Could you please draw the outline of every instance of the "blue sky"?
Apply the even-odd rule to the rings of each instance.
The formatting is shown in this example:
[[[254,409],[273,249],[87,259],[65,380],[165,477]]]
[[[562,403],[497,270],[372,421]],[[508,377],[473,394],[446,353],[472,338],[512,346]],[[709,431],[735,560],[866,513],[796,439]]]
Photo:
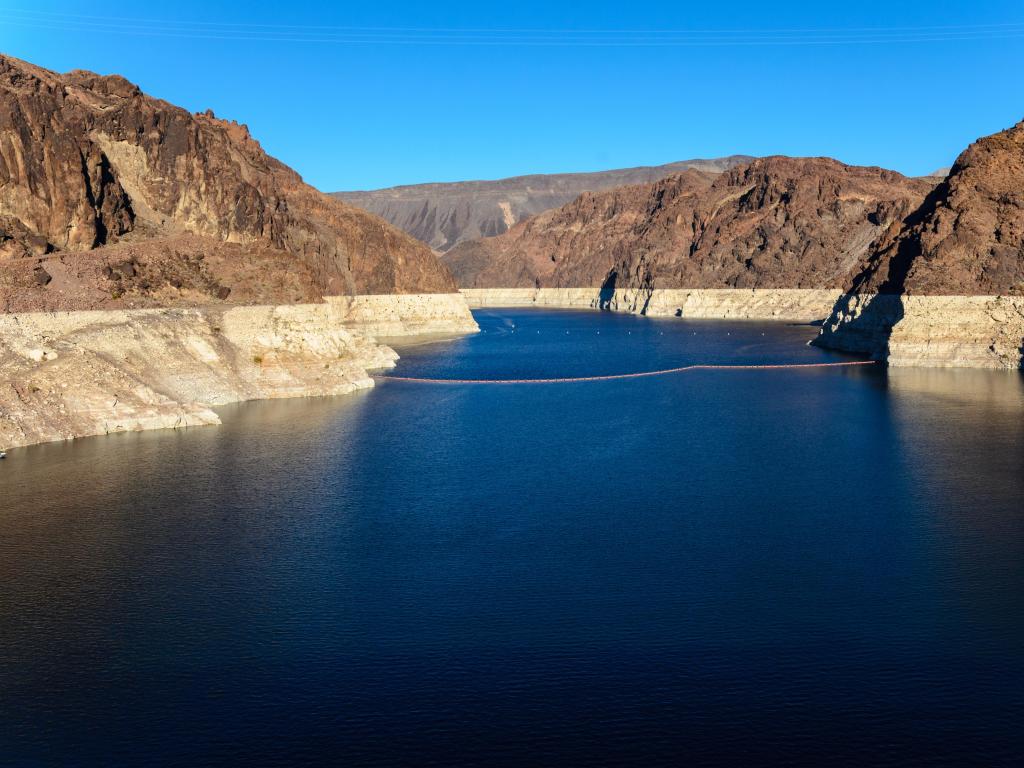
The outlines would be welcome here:
[[[193,2],[113,6],[93,3],[0,0],[0,50],[58,71],[80,68],[125,75],[150,94],[197,111],[208,109],[247,124],[268,151],[298,170],[311,183],[327,191],[546,172],[594,170],[738,153],[821,155],[918,174],[949,164],[970,141],[1024,119],[1024,5],[1020,1],[968,2],[751,3],[620,2],[433,2],[345,3]]]

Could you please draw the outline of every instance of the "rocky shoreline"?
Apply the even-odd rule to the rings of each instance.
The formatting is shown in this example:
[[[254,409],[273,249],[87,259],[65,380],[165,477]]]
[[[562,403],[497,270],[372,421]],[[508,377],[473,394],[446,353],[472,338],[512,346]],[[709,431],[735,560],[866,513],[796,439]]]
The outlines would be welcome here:
[[[795,322],[815,322],[828,317],[841,294],[837,291],[812,289],[604,289],[596,288],[545,288],[461,289],[470,307],[528,306],[601,309],[664,317],[668,316],[707,319],[781,320]]]
[[[814,345],[870,356],[893,367],[946,367],[1018,370],[1024,362],[1024,296],[906,296],[879,294],[847,294],[830,290],[804,289],[605,289],[595,288],[509,288],[461,289],[470,307],[537,307],[599,309],[665,317],[670,316],[695,319],[769,320],[823,324]]]
[[[322,303],[275,306],[240,306],[5,314],[0,317],[0,445],[7,448],[101,434],[221,423],[211,407],[247,400],[344,394],[374,385],[368,371],[392,367],[398,356],[391,348],[375,341],[377,334],[398,337],[430,333],[462,334],[478,330],[464,301],[458,294],[331,297]]]
[[[824,325],[815,345],[869,355],[894,367],[979,368],[1015,370],[1024,367],[1024,296],[919,296],[872,294],[845,295]]]

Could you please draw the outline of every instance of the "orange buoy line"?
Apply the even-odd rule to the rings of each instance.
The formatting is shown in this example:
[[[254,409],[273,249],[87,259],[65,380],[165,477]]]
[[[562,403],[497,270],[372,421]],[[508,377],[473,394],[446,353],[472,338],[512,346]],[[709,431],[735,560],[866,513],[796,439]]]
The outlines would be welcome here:
[[[875,360],[851,361],[824,363],[744,365],[723,365],[697,364],[660,370],[634,373],[564,378],[510,379],[454,379],[410,377],[387,375],[375,375],[374,378],[397,381],[434,384],[542,384],[588,382],[616,380],[656,376],[698,370],[777,370],[810,369],[875,365]]]

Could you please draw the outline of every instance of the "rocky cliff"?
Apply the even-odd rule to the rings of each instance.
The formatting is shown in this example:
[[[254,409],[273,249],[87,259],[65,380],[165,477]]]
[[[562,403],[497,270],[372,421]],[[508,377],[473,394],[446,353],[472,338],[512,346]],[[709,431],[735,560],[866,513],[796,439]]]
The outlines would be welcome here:
[[[464,243],[444,256],[462,288],[544,287],[594,287],[607,289],[839,289],[862,267],[875,240],[894,227],[919,205],[933,183],[881,169],[848,166],[826,158],[762,158],[715,176],[691,170],[654,183],[585,194],[566,206],[520,223],[503,236]]]
[[[723,158],[687,160],[658,166],[629,168],[590,173],[526,175],[491,181],[476,181],[411,185],[370,191],[334,193],[334,197],[378,215],[439,251],[445,252],[464,241],[502,234],[516,223],[537,214],[569,203],[582,193],[633,184],[650,183],[689,169],[715,174],[751,160],[749,156],[737,155]]]
[[[1024,211],[1024,121],[1009,129],[976,141],[957,158],[948,176],[900,226],[887,231],[875,246],[862,269],[850,278],[845,296],[826,323],[818,344],[873,354],[894,364],[960,365],[1019,368],[1024,347]]]
[[[344,394],[373,385],[368,371],[393,366],[398,354],[376,341],[376,337],[431,333],[472,332],[476,327],[462,297],[453,294],[335,296],[318,303],[271,306],[230,306],[0,314],[0,448],[106,433],[220,423],[212,407],[243,400]]]
[[[84,264],[83,254],[118,243],[132,245],[134,262],[145,261],[152,241],[163,272],[173,271],[166,263],[177,259],[181,274],[169,279],[184,281],[194,267],[184,262],[216,250],[231,264],[214,276],[204,300],[222,300],[231,281],[257,283],[261,274],[296,272],[286,285],[260,287],[262,300],[273,294],[290,303],[298,295],[452,292],[451,277],[425,246],[375,217],[324,195],[302,182],[299,175],[265,153],[243,125],[218,119],[211,113],[193,114],[147,95],[123,78],[78,71],[60,75],[8,57],[0,57],[0,255],[6,272],[24,272],[26,265],[9,263],[46,257],[57,268],[54,259]],[[41,305],[46,303],[53,272],[48,264],[39,262],[32,266]],[[124,295],[123,287],[111,283],[106,295]],[[168,293],[154,300],[165,303],[175,298]]]
[[[207,114],[195,115],[144,94],[125,79],[78,72],[61,75],[0,55],[0,448],[105,432],[216,423],[211,406],[246,399],[338,394],[373,384],[367,370],[392,365],[396,355],[374,337],[475,331],[475,324],[447,269],[426,246],[377,218],[306,186],[297,174],[264,152],[245,127]]]

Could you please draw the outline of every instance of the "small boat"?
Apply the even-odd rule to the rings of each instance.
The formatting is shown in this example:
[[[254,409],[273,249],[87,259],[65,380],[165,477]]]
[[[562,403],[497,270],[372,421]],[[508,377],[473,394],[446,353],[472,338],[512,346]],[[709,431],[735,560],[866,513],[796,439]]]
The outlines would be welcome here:
[[[5,459],[7,454],[3,451],[0,451],[0,460]]]

